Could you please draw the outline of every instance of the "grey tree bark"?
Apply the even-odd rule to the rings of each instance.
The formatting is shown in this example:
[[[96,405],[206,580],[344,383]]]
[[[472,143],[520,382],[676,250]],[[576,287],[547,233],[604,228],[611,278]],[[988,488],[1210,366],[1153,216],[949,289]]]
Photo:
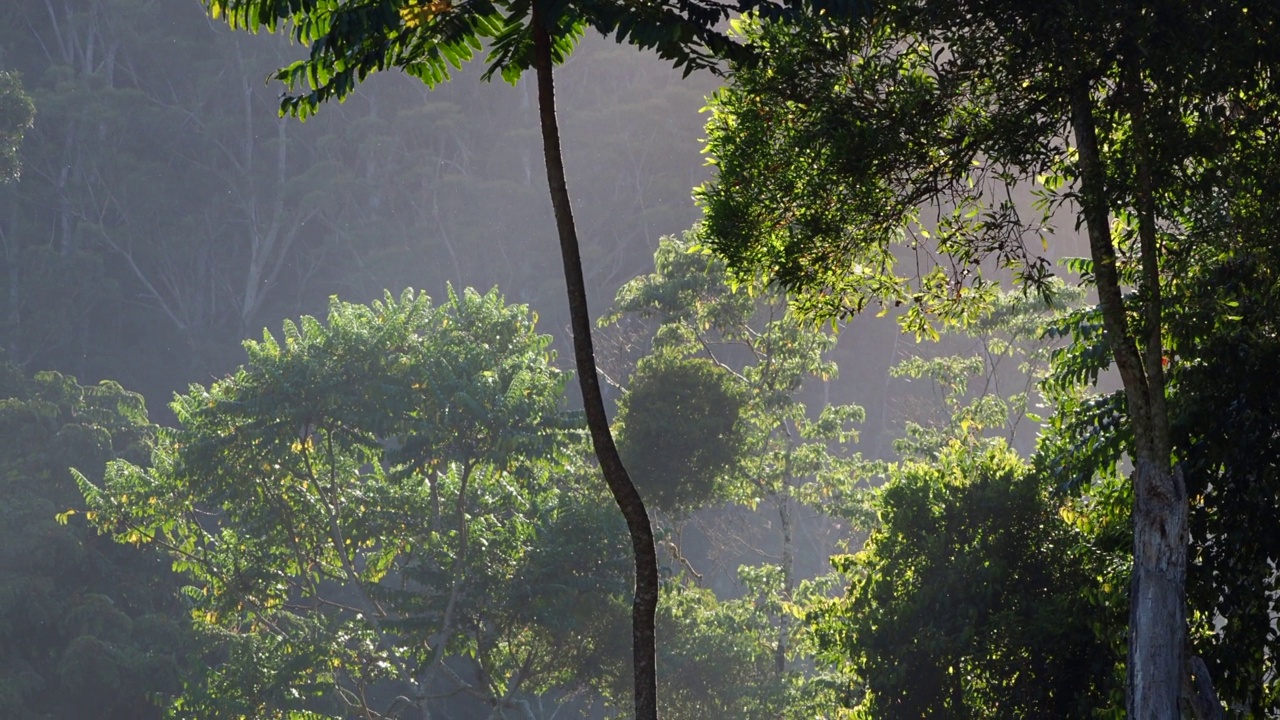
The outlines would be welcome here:
[[[1105,334],[1123,384],[1134,434],[1134,561],[1130,600],[1130,629],[1127,673],[1129,717],[1135,720],[1167,720],[1180,717],[1179,702],[1186,672],[1186,642],[1185,591],[1189,512],[1183,476],[1171,466],[1171,451],[1162,363],[1158,253],[1155,242],[1151,195],[1146,158],[1139,152],[1138,208],[1144,284],[1145,347],[1141,353],[1126,319],[1110,222],[1110,203],[1107,196],[1105,172],[1099,154],[1096,123],[1089,81],[1081,79],[1071,91],[1072,122],[1080,166],[1080,203],[1087,228]],[[1135,119],[1138,133],[1146,131],[1139,114]]]

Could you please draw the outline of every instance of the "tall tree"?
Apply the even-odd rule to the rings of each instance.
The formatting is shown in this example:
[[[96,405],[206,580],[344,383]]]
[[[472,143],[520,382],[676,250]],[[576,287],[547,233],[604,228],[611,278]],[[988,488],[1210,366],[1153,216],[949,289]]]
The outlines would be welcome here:
[[[1280,598],[1270,569],[1280,554],[1273,532],[1280,489],[1273,453],[1280,408],[1274,374],[1265,369],[1276,355],[1276,206],[1265,198],[1276,195],[1275,145],[1272,133],[1238,137],[1195,173],[1200,178],[1177,222],[1187,236],[1169,247],[1164,319],[1171,428],[1175,454],[1183,467],[1191,500],[1189,521],[1188,602],[1192,646],[1203,655],[1222,703],[1240,716],[1259,717],[1275,712],[1280,703],[1274,669],[1278,638],[1269,623]],[[1123,398],[1112,393],[1073,398],[1059,408],[1042,438],[1041,460],[1067,484],[1113,479],[1131,430],[1123,420]],[[1088,384],[1105,368],[1107,358],[1096,309],[1071,316],[1056,333],[1071,333],[1073,340],[1054,361],[1053,393]]]
[[[204,0],[213,15],[226,18],[233,27],[274,31],[287,26],[295,40],[311,49],[308,57],[278,72],[277,77],[294,90],[309,90],[283,99],[282,110],[306,118],[324,101],[344,98],[370,73],[397,67],[431,85],[447,80],[450,69],[470,60],[486,38],[490,44],[488,77],[496,73],[511,81],[532,67],[536,73],[544,158],[561,251],[573,331],[575,361],[593,445],[608,487],[626,520],[635,556],[636,584],[633,602],[633,630],[636,718],[657,718],[654,620],[658,599],[658,570],[651,523],[641,498],[620,460],[609,427],[596,370],[581,259],[563,165],[555,105],[553,66],[564,60],[587,25],[643,48],[651,48],[687,71],[714,67],[716,52],[730,52],[735,45],[720,27],[732,11],[742,12],[757,7],[775,17],[803,10],[803,2],[775,5],[754,0],[660,0],[640,5],[608,0],[581,0],[572,4],[539,0],[464,0],[458,3],[434,0],[305,0],[284,4],[268,0]],[[855,0],[818,3],[846,13],[859,4]]]
[[[918,0],[880,3],[867,21],[766,27],[761,36],[767,60],[737,72],[734,86],[722,95],[708,131],[720,178],[701,192],[715,246],[741,274],[764,272],[802,295],[813,312],[833,317],[858,311],[874,300],[909,304],[907,319],[921,326],[931,312],[966,320],[990,287],[976,266],[991,255],[1035,285],[1049,273],[1036,245],[1050,242],[1054,209],[1067,207],[1087,232],[1102,324],[1111,357],[1120,375],[1132,435],[1134,547],[1127,693],[1131,718],[1176,718],[1183,684],[1193,662],[1186,654],[1185,591],[1188,499],[1181,469],[1173,467],[1165,382],[1162,292],[1169,279],[1161,257],[1180,234],[1176,211],[1185,206],[1190,185],[1229,138],[1242,138],[1278,117],[1271,84],[1277,65],[1272,31],[1280,9],[1227,1],[1194,7],[1156,0],[1103,3],[1056,2],[1031,4],[1001,0]],[[1041,182],[1038,216],[1027,218],[1009,188]],[[890,244],[905,234],[918,271],[900,276]],[[1137,291],[1134,303],[1124,301],[1129,286]]]

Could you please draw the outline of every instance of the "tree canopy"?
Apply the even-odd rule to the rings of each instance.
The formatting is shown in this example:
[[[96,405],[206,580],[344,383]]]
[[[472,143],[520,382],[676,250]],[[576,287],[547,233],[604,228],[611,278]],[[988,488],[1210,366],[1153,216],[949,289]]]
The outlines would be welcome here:
[[[1222,239],[1188,233],[1182,220],[1208,178],[1227,178],[1220,159],[1229,148],[1261,159],[1267,144],[1242,151],[1244,140],[1275,121],[1273,9],[1226,1],[1207,8],[1155,1],[1101,4],[923,1],[879,4],[870,18],[853,22],[763,23],[746,29],[766,49],[763,63],[739,67],[734,84],[719,97],[707,135],[720,176],[701,190],[711,243],[741,276],[766,275],[800,294],[808,311],[833,317],[859,311],[869,303],[909,304],[903,320],[913,329],[926,332],[931,315],[967,323],[990,293],[992,281],[978,270],[983,260],[1012,269],[1031,286],[1042,286],[1049,269],[1040,252],[1050,244],[1057,211],[1073,213],[1089,239],[1090,260],[1083,265],[1099,295],[1098,315],[1111,359],[1122,381],[1134,486],[1134,564],[1129,677],[1129,711],[1134,718],[1173,717],[1187,676],[1205,679],[1186,652],[1185,575],[1188,502],[1183,468],[1174,466],[1165,378],[1164,297],[1178,248]],[[1258,164],[1235,163],[1230,184],[1255,188]],[[899,276],[893,244],[902,238],[917,269]],[[1202,682],[1192,703],[1210,713],[1218,703]],[[1020,184],[1034,190],[1032,214],[1012,194]],[[1249,202],[1245,194],[1231,194],[1226,203]]]
[[[111,464],[101,484],[80,479],[96,524],[124,541],[157,545],[193,583],[185,590],[198,622],[224,645],[213,672],[187,691],[178,707],[183,717],[286,717],[391,711],[401,700],[416,708],[440,693],[465,692],[496,708],[521,697],[526,685],[551,684],[547,660],[532,657],[552,652],[551,630],[534,631],[543,584],[524,592],[530,548],[551,549],[540,528],[554,517],[569,473],[551,459],[564,456],[572,421],[559,407],[565,376],[551,365],[547,337],[537,335],[528,309],[468,290],[437,306],[411,292],[367,306],[334,302],[326,323],[307,317],[285,324],[282,336],[246,343],[250,362],[234,375],[207,388],[196,386],[173,402],[180,426],[162,436],[149,469],[122,461]],[[463,654],[474,658],[474,671],[459,671],[444,661]],[[388,697],[377,688],[388,683],[397,690]]]
[[[859,554],[838,558],[836,564],[851,580],[847,596],[811,605],[808,618],[818,639],[819,657],[863,680],[865,693],[857,705],[858,717],[890,718],[949,717],[1082,717],[1107,706],[1117,660],[1107,638],[1094,632],[1096,617],[1083,590],[1092,586],[1099,556],[1090,554],[1048,498],[1046,485],[1029,474],[1028,467],[1003,445],[970,449],[955,441],[930,461],[912,460],[897,467],[877,498],[879,525]]]

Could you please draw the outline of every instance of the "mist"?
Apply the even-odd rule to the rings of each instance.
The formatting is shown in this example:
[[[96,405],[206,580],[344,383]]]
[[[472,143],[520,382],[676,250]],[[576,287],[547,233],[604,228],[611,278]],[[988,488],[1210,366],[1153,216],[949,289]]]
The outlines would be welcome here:
[[[17,173],[0,190],[0,716],[7,718],[439,718],[623,718],[631,712],[631,547],[586,435],[532,77],[484,82],[482,57],[434,89],[399,72],[378,72],[304,122],[280,114],[282,86],[272,75],[306,53],[280,35],[233,32],[193,0],[10,0],[0,7],[0,80],[0,125],[14,118]],[[560,126],[605,399],[619,448],[654,522],[659,563],[658,702],[662,718],[909,717],[917,706],[884,692],[938,699],[958,717],[1048,717],[1065,707],[1120,713],[1129,552],[1126,431],[1090,288],[1078,288],[1089,247],[1064,204],[1052,242],[1033,249],[1065,280],[1029,290],[987,258],[955,276],[958,299],[971,269],[1002,284],[974,320],[904,332],[913,301],[885,297],[829,322],[797,314],[791,298],[764,275],[739,275],[707,247],[693,189],[719,178],[705,151],[713,94],[732,78],[693,72],[589,30],[555,73]],[[907,243],[888,251],[916,279],[949,261]],[[1034,183],[1013,190],[1019,208],[1032,207]],[[1035,664],[1079,672],[1005,671]]]

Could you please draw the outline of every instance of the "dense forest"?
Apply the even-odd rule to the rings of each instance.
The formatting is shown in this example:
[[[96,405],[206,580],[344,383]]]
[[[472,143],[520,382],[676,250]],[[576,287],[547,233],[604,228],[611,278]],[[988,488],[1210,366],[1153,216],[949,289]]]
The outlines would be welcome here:
[[[0,13],[0,718],[28,719],[613,718],[1259,718],[1279,716],[1280,406],[1276,219],[1280,8],[1236,3],[912,0],[906,2],[297,0],[10,0]]]

